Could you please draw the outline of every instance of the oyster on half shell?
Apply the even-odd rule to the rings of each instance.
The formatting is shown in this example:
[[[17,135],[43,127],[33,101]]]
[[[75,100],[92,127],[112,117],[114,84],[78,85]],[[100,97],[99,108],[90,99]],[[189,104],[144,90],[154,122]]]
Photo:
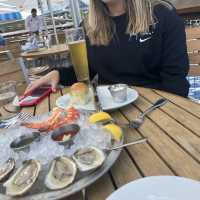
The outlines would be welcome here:
[[[12,196],[18,196],[23,194],[30,190],[33,185],[37,179],[39,175],[40,170],[41,170],[41,163],[35,160],[26,160],[28,161],[24,161],[24,162],[22,165],[9,180],[5,183],[4,182],[4,187],[6,187],[6,194]]]
[[[70,159],[64,156],[56,158],[52,161],[50,168],[50,169],[45,179],[45,184],[47,187],[48,188],[52,190],[61,189],[68,186],[70,184],[74,181],[77,172],[77,168],[75,163]]]
[[[9,158],[4,164],[0,166],[0,181],[4,180],[14,169],[15,167],[15,160],[13,158]]]
[[[75,161],[80,171],[84,172],[88,171],[93,170],[101,166],[105,160],[105,155],[103,151],[95,147],[88,147],[80,149],[74,153],[73,158]]]

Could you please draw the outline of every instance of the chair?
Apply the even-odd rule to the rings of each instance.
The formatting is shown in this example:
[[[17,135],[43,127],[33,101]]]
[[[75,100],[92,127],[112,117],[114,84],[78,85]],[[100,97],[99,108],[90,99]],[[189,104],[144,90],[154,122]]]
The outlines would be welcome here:
[[[10,50],[5,50],[7,51],[0,51],[0,62],[3,62],[8,60],[12,60],[14,58],[12,52],[11,54]]]
[[[10,43],[9,41],[7,41],[5,46],[1,47],[0,46],[0,51],[5,51],[9,50],[13,55],[15,59],[16,58],[20,57],[21,51],[21,47],[19,42],[17,41],[18,42],[14,42]]]
[[[195,99],[199,101],[200,103],[200,27],[188,27],[187,29],[186,27],[187,46],[187,47],[189,58],[190,67],[188,79],[191,85],[190,89],[189,94],[190,97]]]
[[[8,81],[16,81],[16,86],[17,92],[19,95],[23,94],[24,91],[26,87],[29,82],[27,71],[24,64],[22,59],[20,58],[18,59],[14,59],[6,61],[1,63],[0,68],[0,83],[2,83]]]

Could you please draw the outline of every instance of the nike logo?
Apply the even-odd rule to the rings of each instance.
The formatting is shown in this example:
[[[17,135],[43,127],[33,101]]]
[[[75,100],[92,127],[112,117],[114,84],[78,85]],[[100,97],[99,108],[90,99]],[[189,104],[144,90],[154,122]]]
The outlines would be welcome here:
[[[146,41],[151,39],[151,37],[149,37],[144,39],[140,38],[139,40],[141,44],[142,43]]]

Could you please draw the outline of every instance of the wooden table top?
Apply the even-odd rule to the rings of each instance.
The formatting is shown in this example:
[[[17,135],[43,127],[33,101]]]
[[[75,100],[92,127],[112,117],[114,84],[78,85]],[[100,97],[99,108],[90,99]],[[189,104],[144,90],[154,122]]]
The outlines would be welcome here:
[[[49,48],[50,49],[45,48],[41,48],[37,51],[31,52],[25,52],[21,54],[21,57],[26,58],[37,58],[44,57],[55,54],[60,54],[66,52],[68,52],[68,46],[65,44],[57,44],[59,45],[54,45]]]
[[[88,200],[103,200],[118,188],[129,182],[146,176],[165,175],[173,175],[191,178],[196,180],[200,180],[200,105],[187,99],[163,92],[150,89],[136,88],[140,95],[138,100],[132,104],[121,109],[110,113],[116,120],[125,123],[135,118],[150,105],[161,97],[164,97],[170,101],[159,109],[149,114],[144,123],[138,130],[132,129],[128,129],[124,130],[125,142],[129,142],[144,137],[148,137],[148,142],[128,147],[123,150],[120,157],[108,173],[91,186],[87,188],[87,192]],[[33,114],[42,114],[49,111],[55,106],[55,102],[58,97],[61,96],[61,92],[52,94],[35,108],[25,108],[21,111]],[[81,200],[81,194],[79,193],[71,197],[62,200]],[[62,94],[67,93],[67,88],[62,90]]]

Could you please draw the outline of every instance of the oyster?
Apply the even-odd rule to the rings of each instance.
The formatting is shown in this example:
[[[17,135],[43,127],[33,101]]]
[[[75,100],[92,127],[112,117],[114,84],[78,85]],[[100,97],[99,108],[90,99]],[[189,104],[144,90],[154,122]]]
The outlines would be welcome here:
[[[93,147],[88,147],[80,149],[78,151],[77,150],[73,156],[73,160],[74,159],[80,171],[84,172],[88,171],[93,170],[101,166],[105,160],[105,155],[103,151],[97,148]]]
[[[41,165],[38,161],[34,160],[27,160],[29,161],[25,161],[23,164],[15,173],[5,184],[4,182],[4,187],[6,187],[6,194],[12,196],[18,196],[23,194],[30,190],[39,175],[40,169],[41,169]]]
[[[1,167],[0,165],[0,181],[1,181],[5,178],[14,170],[15,166],[15,160],[13,158],[9,158]]]
[[[52,161],[52,163],[50,169],[47,175],[45,180],[45,184],[47,187],[48,188],[52,190],[61,189],[68,186],[70,184],[74,181],[77,172],[77,168],[75,163],[70,159],[64,156],[56,158]]]

